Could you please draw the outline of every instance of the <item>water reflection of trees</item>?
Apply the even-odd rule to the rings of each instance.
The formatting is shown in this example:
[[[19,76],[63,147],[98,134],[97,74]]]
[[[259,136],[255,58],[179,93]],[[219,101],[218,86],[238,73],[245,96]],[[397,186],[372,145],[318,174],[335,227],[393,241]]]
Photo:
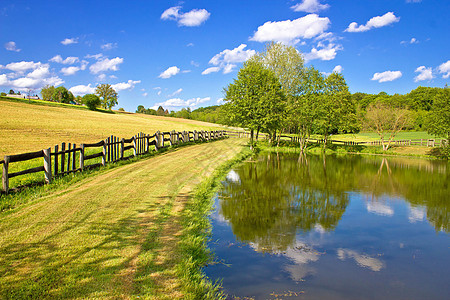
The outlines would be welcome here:
[[[343,214],[349,201],[348,196],[343,189],[337,187],[332,189],[327,188],[329,184],[327,178],[321,165],[309,165],[305,168],[299,166],[296,161],[279,160],[274,154],[265,157],[266,163],[259,162],[246,164],[236,171],[241,179],[240,182],[228,182],[220,193],[221,201],[220,209],[222,214],[230,223],[234,233],[239,240],[257,244],[259,250],[268,252],[279,251],[284,251],[295,243],[295,236],[298,230],[305,232],[309,231],[318,225],[327,230],[335,228]],[[321,173],[320,180],[311,175]]]
[[[349,202],[347,191],[360,191],[370,196],[369,201],[376,201],[386,195],[403,197],[414,207],[421,206],[426,207],[428,221],[434,225],[437,230],[449,231],[449,194],[447,165],[437,162],[423,161],[418,164],[416,160],[372,158],[357,156],[327,157],[326,162],[319,155],[300,159],[291,155],[282,155],[270,154],[259,157],[257,162],[246,163],[236,171],[241,181],[228,181],[219,195],[221,199],[220,212],[230,223],[234,233],[240,241],[256,243],[260,251],[284,251],[294,244],[297,231],[307,232],[319,225],[326,230],[333,230],[341,218]]]

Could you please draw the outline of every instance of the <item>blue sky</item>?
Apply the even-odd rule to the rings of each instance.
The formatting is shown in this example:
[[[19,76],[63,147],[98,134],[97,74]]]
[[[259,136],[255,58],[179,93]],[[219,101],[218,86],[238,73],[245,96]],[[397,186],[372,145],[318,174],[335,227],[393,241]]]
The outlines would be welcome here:
[[[189,106],[193,108],[218,104],[223,97],[223,88],[232,82],[243,62],[256,52],[263,51],[267,42],[273,41],[295,46],[304,56],[308,65],[312,65],[324,73],[342,72],[352,92],[378,93],[384,91],[390,94],[408,92],[418,86],[444,87],[450,80],[450,0],[272,0],[160,1],[156,0],[104,1],[28,1],[0,0],[0,91],[18,90],[39,92],[44,84],[63,85],[77,95],[89,94],[100,83],[110,83],[119,92],[119,106],[134,112],[138,105],[153,107],[160,105],[171,110],[177,110]]]

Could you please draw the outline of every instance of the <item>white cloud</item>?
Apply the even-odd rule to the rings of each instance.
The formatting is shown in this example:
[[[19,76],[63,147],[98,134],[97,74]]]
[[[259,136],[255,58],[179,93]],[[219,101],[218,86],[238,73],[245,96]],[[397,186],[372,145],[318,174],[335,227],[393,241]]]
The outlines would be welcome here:
[[[141,82],[140,80],[137,81],[129,80],[126,82],[124,82],[111,85],[113,89],[117,92],[124,90],[129,90],[134,88],[136,84],[142,83]]]
[[[117,48],[117,43],[105,43],[107,44],[101,45],[101,48],[105,51],[110,50],[116,48]]]
[[[6,50],[10,51],[19,52],[22,50],[20,49],[18,49],[15,42],[13,41],[11,41],[4,44]]]
[[[89,69],[93,74],[97,74],[101,72],[107,71],[109,70],[116,71],[120,68],[117,67],[123,62],[123,58],[115,57],[117,58],[110,59],[106,58],[102,58],[95,63],[91,65]]]
[[[68,76],[76,74],[80,69],[79,67],[71,66],[69,67],[63,68],[61,69],[61,73],[63,73],[63,75]]]
[[[194,9],[186,13],[180,13],[181,6],[175,6],[177,7],[172,7],[164,11],[161,16],[161,20],[172,20],[177,21],[179,26],[185,26],[190,27],[199,26],[203,23],[210,17],[210,13],[205,9]]]
[[[303,1],[291,7],[294,11],[299,12],[299,11],[311,13],[316,12],[327,9],[330,7],[328,4],[320,4],[320,0],[303,0]]]
[[[37,79],[43,79],[49,76],[50,74],[49,69],[49,65],[47,64],[42,64],[42,65],[38,67],[27,75],[27,77]]]
[[[147,97],[148,95],[147,91],[146,93],[145,91],[142,95],[143,97]]]
[[[97,76],[97,79],[100,81],[104,81],[106,78],[106,74],[101,74]]]
[[[97,53],[99,54],[91,55],[86,55],[85,58],[93,58],[97,60],[101,59],[101,58],[105,56],[101,53]]]
[[[419,221],[423,221],[425,219],[426,213],[426,208],[421,206],[416,207],[409,205],[409,214],[408,218],[410,223],[414,223]]]
[[[370,212],[378,215],[387,216],[393,216],[394,214],[394,212],[392,208],[386,204],[380,202],[374,201],[372,202],[368,202],[366,207],[368,212]]]
[[[70,88],[69,91],[72,92],[73,95],[78,96],[82,96],[87,94],[91,94],[95,93],[96,88],[95,87],[91,87],[91,84],[86,85],[78,85]]]
[[[374,73],[374,74],[371,80],[375,80],[380,82],[386,82],[395,80],[401,77],[402,77],[402,75],[401,71],[384,71],[386,72],[378,73]]]
[[[181,93],[183,90],[182,88],[181,88],[177,90],[172,93],[173,94],[168,95],[168,97],[172,97],[176,95]]]
[[[55,56],[48,61],[64,64],[73,64],[79,61],[79,58],[77,57],[72,57],[70,56],[63,60],[61,56],[62,55],[57,55]]]
[[[62,42],[61,40],[61,44],[66,45],[74,44],[78,43],[78,38],[68,38],[64,39]]]
[[[332,72],[341,73],[342,73],[343,69],[344,68],[340,65],[339,65],[335,66],[335,67],[332,71]]]
[[[158,76],[160,78],[167,79],[178,74],[180,71],[179,67],[173,66],[167,69]]]
[[[200,74],[205,75],[216,72],[220,71],[220,67],[211,67],[206,69]]]
[[[412,37],[414,38],[410,38],[412,39],[408,41],[402,41],[399,43],[404,44],[418,44],[419,42],[416,38]]]
[[[4,86],[8,85],[8,83],[9,81],[7,76],[5,75],[7,74],[0,74],[0,86]]]
[[[450,60],[446,61],[448,62],[443,63],[438,67],[438,71],[443,74],[443,78],[449,78],[450,76]]]
[[[419,3],[423,0],[406,0],[407,3]]]
[[[230,170],[226,177],[226,179],[232,182],[236,183],[240,183],[241,181],[240,177],[238,173],[235,172],[237,171],[231,170]]]
[[[327,17],[323,18],[320,17],[316,14],[310,14],[301,18],[290,20],[275,22],[267,22],[260,26],[258,28],[253,37],[249,39],[253,41],[264,42],[273,41],[288,44],[295,44],[299,42],[301,38],[308,39],[318,36],[328,29],[330,21]]]
[[[217,67],[212,67],[205,69],[202,73],[202,75],[206,75],[211,73],[220,71],[222,68],[224,74],[231,73],[236,66],[235,63],[240,63],[244,62],[257,53],[255,50],[243,50],[248,46],[245,44],[241,44],[241,45],[231,50],[230,49],[226,49],[221,52],[213,57],[209,62],[210,63]]]
[[[10,63],[3,67],[6,69],[16,72],[24,72],[30,69],[35,69],[41,66],[43,64],[39,62],[35,63],[34,62],[35,61],[22,61],[20,62]]]
[[[434,78],[433,74],[432,73],[432,68],[427,68],[424,66],[420,66],[414,71],[419,73],[414,79],[415,82],[426,80],[430,80]]]
[[[241,44],[241,45],[233,49],[234,50],[226,49],[224,50],[218,54],[215,55],[209,62],[209,63],[217,66],[223,63],[238,63],[243,62],[247,60],[257,52],[254,50],[243,50],[248,46],[245,44]]]
[[[336,57],[338,51],[343,49],[341,45],[337,45],[332,43],[330,43],[326,46],[319,42],[318,47],[322,47],[321,49],[313,48],[310,53],[303,54],[306,61],[308,61],[316,59],[325,60],[325,61],[332,60]]]
[[[396,17],[393,12],[389,12],[381,16],[377,16],[372,18],[364,25],[359,25],[355,22],[350,23],[348,27],[345,31],[348,32],[364,32],[370,30],[374,28],[378,28],[383,27],[396,22],[399,22],[400,18],[401,17]]]
[[[216,104],[221,105],[225,103],[224,98],[219,98],[218,100],[217,98]]]
[[[164,107],[163,108],[171,110],[186,107],[195,107],[200,104],[206,102],[210,101],[211,99],[210,97],[206,97],[204,98],[194,98],[186,100],[185,100],[178,98],[173,98],[163,102],[157,103],[152,107],[150,108],[155,109],[156,109],[160,106]]]
[[[343,249],[341,248],[337,250],[337,255],[339,259],[343,261],[347,258],[353,258],[357,264],[361,267],[367,268],[372,270],[376,272],[379,271],[385,267],[385,264],[380,260],[376,258],[371,257],[367,255],[361,254],[356,251],[348,249]]]

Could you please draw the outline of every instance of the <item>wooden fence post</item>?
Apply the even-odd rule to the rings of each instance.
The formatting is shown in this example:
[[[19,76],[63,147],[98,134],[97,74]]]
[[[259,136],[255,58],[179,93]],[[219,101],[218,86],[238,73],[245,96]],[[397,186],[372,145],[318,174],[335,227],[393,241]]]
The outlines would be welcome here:
[[[107,140],[105,140],[103,141],[102,156],[102,165],[104,166],[106,165],[106,161],[107,157],[106,158],[107,152],[106,154],[107,150]]]
[[[73,151],[72,156],[72,170],[75,170],[76,168],[76,151]],[[73,144],[73,149],[76,149],[76,144]]]
[[[7,194],[9,191],[9,179],[8,175],[9,161],[10,160],[9,156],[5,156],[4,159],[3,166],[2,183],[3,187],[3,191]]]
[[[123,160],[124,156],[124,147],[125,141],[124,143],[124,138],[122,138],[121,143],[120,159]]]
[[[133,154],[135,158],[137,155],[137,146],[136,139],[136,135],[132,137],[133,149]]]
[[[72,153],[68,152],[67,167],[67,171],[70,171],[71,161],[71,154]],[[68,149],[66,150],[71,150],[71,143],[68,143]]]
[[[81,144],[80,159],[80,168],[82,172],[84,168],[84,161],[85,149],[85,145],[83,144]]]
[[[57,145],[55,145],[54,149],[55,153],[54,160],[54,175],[57,176],[58,174],[58,158],[59,146]]]
[[[65,143],[64,141],[61,145],[61,151],[63,152],[61,156],[61,173],[64,173],[65,165]]]
[[[44,167],[45,177],[45,181],[47,184],[51,183],[52,179],[52,175],[51,158],[51,148],[49,148],[43,150],[44,158]],[[70,153],[69,156],[70,158]],[[70,146],[69,147],[70,149]]]

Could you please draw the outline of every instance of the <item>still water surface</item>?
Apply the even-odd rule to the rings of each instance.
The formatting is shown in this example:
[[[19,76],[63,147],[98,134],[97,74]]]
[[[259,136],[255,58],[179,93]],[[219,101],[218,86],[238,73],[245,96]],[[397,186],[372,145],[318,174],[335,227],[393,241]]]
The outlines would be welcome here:
[[[415,159],[354,156],[315,156],[301,157],[290,154],[262,154],[230,172],[221,191],[216,196],[216,208],[211,217],[213,227],[212,238],[209,245],[214,252],[219,263],[207,267],[204,272],[213,280],[222,280],[223,289],[232,299],[450,299],[450,196],[448,163]]]

